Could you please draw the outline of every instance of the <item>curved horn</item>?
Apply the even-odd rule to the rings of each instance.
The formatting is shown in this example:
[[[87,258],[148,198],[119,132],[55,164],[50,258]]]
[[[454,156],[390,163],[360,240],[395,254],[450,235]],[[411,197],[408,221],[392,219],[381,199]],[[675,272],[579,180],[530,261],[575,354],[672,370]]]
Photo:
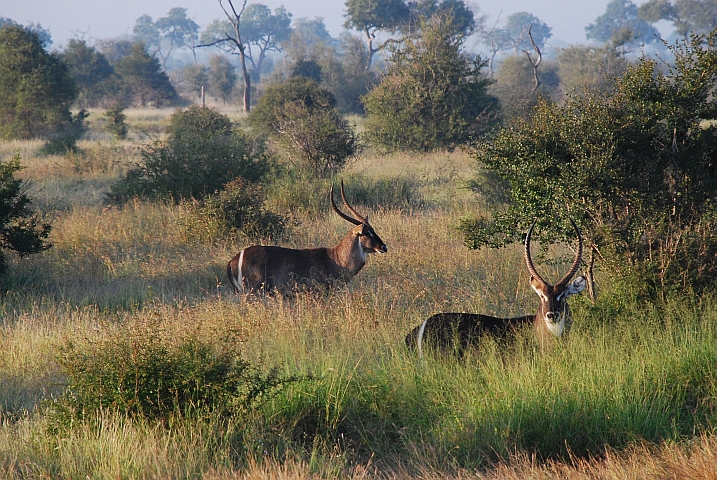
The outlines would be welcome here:
[[[368,225],[368,220],[361,215],[357,212],[353,208],[348,202],[345,196],[343,180],[341,180],[341,194],[342,200],[347,209],[362,223]]]
[[[534,220],[529,229],[526,236],[525,243],[524,256],[527,268],[532,276],[541,281],[545,285],[549,285],[538,273],[534,265],[531,257],[530,248],[530,242],[533,229],[538,219]]]
[[[362,222],[351,217],[345,214],[339,210],[334,201],[334,193],[333,195],[334,189],[332,184],[330,191],[330,202],[333,209],[339,216],[353,224],[360,225]],[[341,193],[342,191],[342,197],[344,197],[343,192],[343,181],[342,186]],[[345,198],[344,201],[345,203]]]
[[[583,245],[582,240],[581,233],[571,217],[570,221],[577,235],[578,241],[578,248],[575,255],[575,258],[568,272],[558,283],[558,285],[562,285],[567,284],[571,277],[576,273],[579,268],[581,261],[582,251]]]

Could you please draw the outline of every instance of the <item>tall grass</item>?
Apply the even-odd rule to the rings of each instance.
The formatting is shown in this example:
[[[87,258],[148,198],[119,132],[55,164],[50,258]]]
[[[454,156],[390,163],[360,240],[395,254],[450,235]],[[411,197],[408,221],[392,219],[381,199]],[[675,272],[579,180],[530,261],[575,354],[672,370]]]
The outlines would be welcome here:
[[[462,359],[428,357],[420,360],[404,348],[404,335],[427,316],[438,311],[470,311],[509,316],[534,312],[537,307],[519,245],[499,250],[467,251],[455,227],[463,216],[487,213],[463,188],[473,166],[467,157],[458,153],[416,157],[362,158],[345,175],[348,199],[365,214],[390,249],[386,255],[372,255],[367,266],[347,285],[326,293],[242,300],[226,286],[225,264],[242,246],[223,239],[207,245],[188,240],[181,227],[185,206],[137,201],[115,207],[75,190],[65,194],[65,207],[53,210],[52,249],[30,258],[13,258],[0,301],[0,478],[371,478],[375,477],[468,478],[550,478],[556,476],[619,478],[628,470],[637,477],[709,476],[717,450],[713,435],[717,420],[717,300],[708,297],[698,301],[673,300],[659,305],[642,304],[624,292],[609,289],[609,279],[599,275],[604,294],[595,306],[582,296],[570,298],[576,324],[570,336],[543,353],[538,351],[528,330],[506,349],[488,339]],[[62,369],[58,354],[69,344],[100,346],[126,331],[166,344],[188,336],[218,346],[228,334],[237,340],[236,353],[264,373],[276,367],[283,375],[304,377],[240,415],[190,415],[157,422],[110,409],[58,429],[46,407],[79,372]],[[313,193],[288,185],[276,187],[275,205],[293,208],[278,192],[292,188],[312,202],[326,202],[313,212],[294,211],[295,222],[281,244],[292,247],[335,245],[350,226],[328,209],[326,184]],[[61,157],[30,158],[24,174],[57,193],[70,177],[94,184],[98,190],[119,171],[96,158],[77,168]],[[537,269],[549,279],[561,278],[572,257],[566,246],[546,251]],[[43,201],[51,206],[55,192]]]

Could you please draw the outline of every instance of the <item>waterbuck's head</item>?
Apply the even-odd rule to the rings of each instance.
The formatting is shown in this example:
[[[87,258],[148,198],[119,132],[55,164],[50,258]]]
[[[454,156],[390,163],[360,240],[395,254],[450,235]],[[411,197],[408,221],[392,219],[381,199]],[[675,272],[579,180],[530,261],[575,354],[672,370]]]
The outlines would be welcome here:
[[[582,251],[582,239],[580,231],[572,219],[571,223],[575,230],[578,240],[578,245],[573,263],[568,271],[557,284],[551,285],[540,276],[533,263],[530,251],[530,244],[532,232],[536,222],[534,221],[526,235],[524,256],[527,267],[531,275],[530,284],[540,299],[540,305],[536,315],[536,327],[542,332],[545,328],[554,336],[559,337],[570,329],[572,321],[572,316],[566,299],[571,295],[579,293],[584,289],[586,282],[583,277],[579,277],[569,284],[570,280],[575,274],[580,266]]]
[[[356,226],[351,230],[351,234],[357,239],[361,256],[365,258],[366,255],[372,253],[379,253],[383,254],[387,252],[387,247],[369,223],[368,218],[361,215],[349,204],[345,196],[343,180],[341,182],[341,197],[344,205],[355,218],[343,213],[337,206],[334,201],[334,193],[333,184],[330,191],[330,201],[334,211],[341,217]]]

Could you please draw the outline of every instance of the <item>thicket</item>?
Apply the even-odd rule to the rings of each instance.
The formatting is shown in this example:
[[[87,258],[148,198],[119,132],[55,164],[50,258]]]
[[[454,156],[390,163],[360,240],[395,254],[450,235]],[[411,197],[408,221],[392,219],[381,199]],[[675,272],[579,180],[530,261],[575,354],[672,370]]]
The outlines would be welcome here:
[[[49,248],[51,244],[46,241],[51,231],[51,225],[44,222],[42,216],[35,212],[32,207],[32,202],[28,195],[26,182],[16,177],[16,173],[21,170],[20,160],[21,160],[19,152],[10,161],[4,162],[0,161],[0,276],[4,275],[6,268],[6,250],[13,251],[22,256],[38,253]]]
[[[71,426],[76,420],[92,422],[103,412],[114,412],[136,419],[140,418],[152,421],[166,421],[173,418],[198,417],[203,415],[228,416],[245,416],[259,399],[267,399],[287,383],[299,381],[299,377],[284,376],[275,370],[264,372],[241,357],[241,346],[238,338],[228,336],[219,342],[203,340],[187,333],[171,340],[163,335],[160,322],[126,324],[94,342],[68,340],[60,349],[59,362],[68,379],[66,388],[60,397],[46,404],[55,429],[62,430]]]
[[[316,81],[302,75],[297,75],[279,84],[269,87],[250,113],[248,120],[256,132],[267,136],[275,141],[290,163],[298,169],[320,177],[329,177],[341,170],[349,159],[359,153],[361,147],[358,135],[336,107],[336,100],[332,93],[320,86]]]
[[[77,97],[76,86],[65,64],[55,55],[47,52],[38,34],[16,25],[7,25],[0,28],[0,138],[6,139],[50,138],[56,135],[62,135],[73,126],[70,107]]]
[[[224,185],[238,178],[251,182],[258,182],[270,171],[271,163],[260,142],[254,141],[234,125],[228,117],[213,109],[195,106],[185,110],[178,110],[171,116],[167,140],[156,140],[144,146],[140,151],[143,162],[130,168],[124,177],[113,186],[109,195],[111,200],[118,201],[136,196],[151,198],[170,198],[177,202],[183,199],[201,199],[222,189]]]
[[[470,57],[461,50],[466,36],[456,33],[451,22],[439,15],[421,24],[420,35],[403,37],[399,43],[391,46],[387,69],[380,84],[363,98],[366,113],[365,132],[367,141],[386,151],[406,150],[423,152],[441,149],[451,150],[486,132],[495,121],[498,108],[497,99],[488,94],[487,90],[492,81],[481,71],[486,64],[479,56]]]
[[[561,105],[542,100],[530,118],[516,120],[490,140],[474,143],[473,156],[510,185],[510,205],[490,217],[464,222],[465,241],[472,249],[485,245],[496,247],[521,239],[531,222],[537,218],[540,227],[552,226],[540,233],[542,240],[550,242],[571,237],[568,218],[573,218],[582,229],[588,251],[586,257],[590,278],[596,260],[620,277],[636,274],[644,286],[643,294],[653,298],[666,296],[673,292],[698,293],[714,288],[717,277],[717,242],[714,201],[717,195],[717,131],[711,119],[717,118],[717,102],[712,95],[717,76],[717,33],[694,37],[669,47],[675,59],[670,66],[644,56],[616,79],[609,90],[587,90],[571,95]]]

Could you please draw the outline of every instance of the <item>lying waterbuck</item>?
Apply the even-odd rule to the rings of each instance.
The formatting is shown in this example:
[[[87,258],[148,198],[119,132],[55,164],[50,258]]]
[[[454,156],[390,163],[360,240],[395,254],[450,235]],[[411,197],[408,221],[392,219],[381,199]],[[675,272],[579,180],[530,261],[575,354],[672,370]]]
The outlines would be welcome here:
[[[539,297],[540,303],[536,314],[512,318],[502,318],[479,314],[463,313],[439,313],[430,317],[410,332],[405,340],[408,347],[417,351],[422,358],[425,346],[444,352],[455,352],[460,354],[467,348],[476,343],[482,335],[491,335],[498,339],[504,339],[514,334],[524,325],[533,323],[541,348],[551,337],[559,337],[570,329],[572,322],[572,316],[566,299],[571,295],[580,293],[584,289],[586,281],[583,277],[576,278],[572,283],[568,283],[580,266],[582,251],[582,238],[579,230],[571,218],[578,240],[578,246],[573,263],[568,271],[555,286],[549,284],[538,274],[532,260],[530,250],[530,241],[535,222],[531,226],[527,233],[525,241],[524,258],[530,275],[530,284]]]
[[[334,201],[333,185],[330,191],[330,201],[334,211],[344,219],[355,225],[336,246],[329,248],[324,247],[301,249],[293,249],[275,246],[252,246],[244,249],[228,262],[227,271],[230,282],[238,293],[266,293],[274,291],[285,293],[299,287],[329,286],[335,282],[345,282],[357,274],[366,263],[367,255],[371,253],[387,253],[387,247],[368,222],[368,218],[360,215],[347,203],[342,180],[341,187],[341,196],[344,204],[354,218],[340,211]]]

